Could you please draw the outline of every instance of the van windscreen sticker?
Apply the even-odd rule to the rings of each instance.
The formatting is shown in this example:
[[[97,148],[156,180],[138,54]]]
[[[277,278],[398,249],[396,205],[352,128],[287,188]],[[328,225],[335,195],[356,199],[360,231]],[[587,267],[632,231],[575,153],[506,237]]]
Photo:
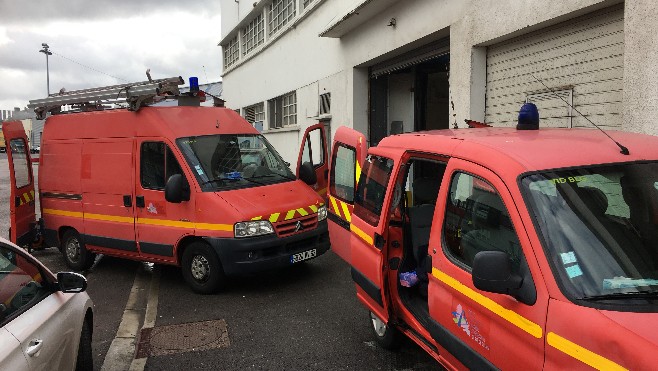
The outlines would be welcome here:
[[[578,262],[577,261],[577,260],[574,252],[572,251],[573,252],[563,253],[560,254],[562,259],[563,264],[565,265]]]
[[[201,166],[197,164],[196,166],[195,164],[195,169],[198,175],[203,175],[204,173],[204,172],[201,167]]]

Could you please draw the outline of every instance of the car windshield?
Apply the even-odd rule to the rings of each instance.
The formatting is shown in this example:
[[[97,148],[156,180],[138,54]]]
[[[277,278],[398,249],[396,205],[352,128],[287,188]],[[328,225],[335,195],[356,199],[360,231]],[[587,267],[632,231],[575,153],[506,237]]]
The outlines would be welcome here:
[[[521,181],[523,190],[549,260],[561,286],[572,299],[598,300],[604,299],[617,300],[637,298],[656,298],[658,293],[658,163],[652,162],[590,167],[544,172],[525,176]]]
[[[177,138],[177,144],[204,191],[211,191],[237,189],[291,181],[296,178],[277,152],[261,134],[219,134],[200,136]]]

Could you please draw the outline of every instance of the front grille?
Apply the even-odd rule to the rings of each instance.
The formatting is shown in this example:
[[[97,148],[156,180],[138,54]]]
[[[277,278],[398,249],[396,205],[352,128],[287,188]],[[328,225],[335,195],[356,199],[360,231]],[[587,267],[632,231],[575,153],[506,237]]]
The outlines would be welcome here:
[[[307,216],[292,220],[285,221],[277,223],[274,225],[276,232],[279,237],[285,237],[293,235],[317,228],[318,221],[317,214],[313,214]],[[298,223],[301,223],[301,228],[298,229]]]

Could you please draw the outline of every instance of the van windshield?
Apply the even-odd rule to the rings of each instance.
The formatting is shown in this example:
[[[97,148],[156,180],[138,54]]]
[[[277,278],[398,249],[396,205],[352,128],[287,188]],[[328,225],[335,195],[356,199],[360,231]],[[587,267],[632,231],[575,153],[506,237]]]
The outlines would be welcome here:
[[[658,162],[606,165],[545,172],[526,176],[520,181],[550,264],[564,293],[573,299],[596,302],[611,301],[627,304],[626,300],[654,301],[658,299]]]
[[[196,177],[203,191],[212,191],[238,189],[291,181],[297,179],[276,151],[262,135],[256,134],[218,134],[201,136],[185,137],[176,140],[178,146]]]

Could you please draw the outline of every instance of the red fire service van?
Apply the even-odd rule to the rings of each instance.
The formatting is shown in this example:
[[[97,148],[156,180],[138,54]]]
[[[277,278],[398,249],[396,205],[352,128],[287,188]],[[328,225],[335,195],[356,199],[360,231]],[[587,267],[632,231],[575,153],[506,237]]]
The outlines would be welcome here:
[[[335,132],[328,175],[328,217],[333,249],[350,263],[358,299],[367,307],[375,339],[385,348],[394,347],[402,334],[412,340],[448,369],[562,369],[644,370],[655,369],[658,350],[658,137],[638,134],[581,129],[478,128],[409,133],[385,137],[377,146],[366,149],[364,135],[342,126]]]
[[[7,141],[12,186],[11,203],[11,240],[35,248],[41,240],[47,246],[59,246],[68,266],[79,271],[90,268],[97,253],[130,259],[181,266],[184,278],[195,292],[212,293],[224,285],[226,276],[284,267],[317,257],[329,249],[325,201],[308,185],[293,174],[277,152],[257,130],[232,110],[219,107],[198,107],[199,95],[179,96],[178,86],[184,81],[178,77],[67,93],[30,102],[39,117],[52,112],[45,122],[40,151],[38,179],[41,219],[35,223],[35,190],[26,137],[20,122],[5,122],[2,127]],[[298,166],[299,177],[309,183],[316,183],[316,177],[310,162]],[[168,97],[179,97],[179,106],[142,106]],[[125,98],[111,109],[97,102]],[[64,105],[74,108],[64,112]]]

